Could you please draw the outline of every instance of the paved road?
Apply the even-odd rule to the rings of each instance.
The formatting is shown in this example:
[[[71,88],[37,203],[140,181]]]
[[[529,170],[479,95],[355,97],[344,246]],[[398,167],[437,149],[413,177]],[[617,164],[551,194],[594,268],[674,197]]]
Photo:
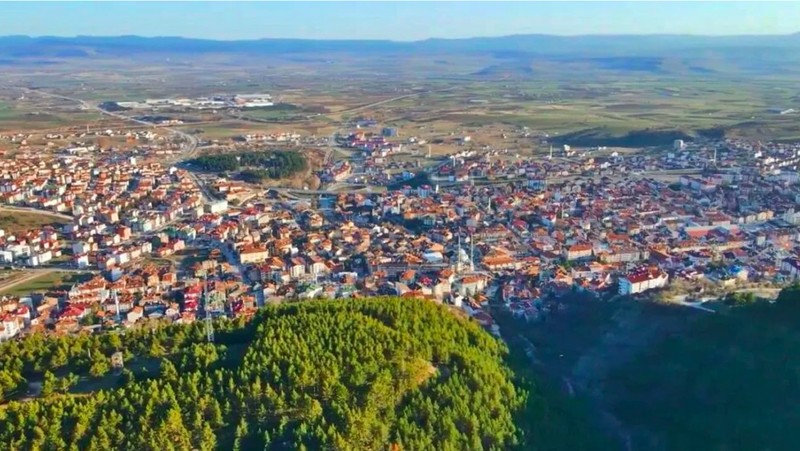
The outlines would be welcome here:
[[[145,121],[121,114],[117,112],[112,112],[91,104],[84,100],[72,97],[55,94],[36,89],[21,88],[29,93],[34,93],[46,97],[56,98],[71,101],[79,104],[85,109],[98,111],[102,114],[122,120],[133,122],[142,125],[150,127],[159,128],[158,125],[151,122]],[[188,144],[181,157],[186,158],[192,158],[196,151],[199,142],[198,138],[192,135],[171,127],[160,127],[186,140]]]
[[[182,145],[182,153],[174,158],[169,158],[164,161],[171,164],[181,160],[193,158],[197,152],[199,141],[197,137],[172,127],[160,127],[156,124],[138,119],[115,112],[109,111],[87,102],[81,99],[55,94],[40,90],[35,90],[27,88],[21,88],[29,93],[34,93],[45,97],[56,98],[71,101],[79,104],[85,109],[94,110],[108,116],[150,127],[157,128],[162,128],[186,141],[187,145]],[[190,172],[190,177],[198,186],[205,201],[207,202],[213,199],[204,184],[194,174]]]
[[[703,306],[703,302],[689,302],[685,300],[681,300],[676,304],[680,305],[710,313],[716,313],[716,311],[710,308]]]
[[[454,85],[453,87],[436,90],[429,90],[398,96],[391,98],[356,107],[332,113],[328,115],[336,115],[347,114],[382,105],[404,99],[436,92],[444,92],[456,89]]]

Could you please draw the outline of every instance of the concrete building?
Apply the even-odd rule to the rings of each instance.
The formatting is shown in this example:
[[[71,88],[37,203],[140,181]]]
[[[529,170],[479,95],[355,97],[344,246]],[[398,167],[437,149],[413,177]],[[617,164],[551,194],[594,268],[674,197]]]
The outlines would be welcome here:
[[[251,263],[262,262],[266,260],[269,256],[269,252],[266,248],[253,246],[248,247],[244,248],[239,252],[239,260],[241,264],[246,264]]]
[[[785,272],[787,272],[790,278],[795,279],[800,278],[800,260],[793,257],[783,259],[780,269]]]
[[[228,209],[228,202],[224,200],[221,200],[208,204],[207,209],[209,213],[216,214],[220,214],[226,212]]]
[[[651,289],[660,288],[666,286],[669,276],[658,268],[642,268],[634,271],[619,279],[619,295],[631,295],[641,293]]]

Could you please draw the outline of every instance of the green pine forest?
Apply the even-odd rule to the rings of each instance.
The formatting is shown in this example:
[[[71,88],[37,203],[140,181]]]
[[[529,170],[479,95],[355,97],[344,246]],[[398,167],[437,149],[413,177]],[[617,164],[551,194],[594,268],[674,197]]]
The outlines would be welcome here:
[[[504,344],[467,319],[442,306],[425,301],[393,298],[291,303],[264,308],[250,321],[217,320],[215,344],[206,344],[203,324],[159,326],[107,334],[60,337],[32,336],[0,345],[0,388],[7,399],[0,409],[0,445],[11,450],[259,450],[263,449],[412,450],[590,449],[597,444],[572,407],[535,384],[522,367]],[[126,369],[119,374],[111,372],[109,356],[118,349],[125,352]],[[29,381],[42,381],[41,394],[33,399],[21,400]],[[80,389],[88,382],[108,385],[96,390]]]
[[[281,150],[205,155],[192,159],[190,163],[205,171],[217,172],[236,171],[242,171],[242,176],[246,181],[257,182],[267,179],[278,179],[285,178],[306,170],[309,166],[306,159],[300,152]]]
[[[797,428],[800,422],[800,336],[800,286],[783,289],[775,303],[754,300],[751,296],[730,296],[727,303],[733,308],[703,317],[686,332],[666,340],[620,368],[610,378],[609,391],[619,395],[615,409],[621,419],[630,426],[645,431],[645,439],[637,449],[686,450],[797,451],[800,435]]]

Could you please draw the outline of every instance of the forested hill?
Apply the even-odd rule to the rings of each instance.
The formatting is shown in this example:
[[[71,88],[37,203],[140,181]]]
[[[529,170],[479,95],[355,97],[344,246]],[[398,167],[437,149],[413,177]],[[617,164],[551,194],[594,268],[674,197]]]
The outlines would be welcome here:
[[[248,152],[208,155],[201,156],[189,161],[194,165],[205,171],[219,172],[236,171],[247,168],[257,171],[262,171],[264,178],[278,179],[288,177],[307,169],[308,164],[304,156],[298,152],[277,150],[279,151]]]
[[[670,339],[619,370],[608,387],[619,399],[616,410],[623,421],[646,432],[636,448],[663,450],[798,450],[798,426],[800,422],[800,376],[800,287],[795,286],[782,291],[776,303],[757,301],[742,306],[745,297],[738,297],[739,304],[729,311],[711,315],[697,322],[686,334]]]
[[[0,345],[0,366],[7,396],[14,396],[14,387],[44,376],[44,394],[28,402],[12,401],[0,408],[0,441],[6,449],[91,450],[223,450],[300,449],[375,450],[586,449],[590,441],[564,411],[553,405],[531,384],[515,377],[505,362],[507,348],[476,325],[439,305],[425,301],[391,298],[363,300],[317,301],[268,307],[249,322],[219,322],[216,345],[205,344],[202,324],[160,327],[150,331],[61,338],[34,337]],[[116,349],[126,349],[127,370],[119,376],[108,373],[103,359]],[[90,378],[70,386],[83,375]]]

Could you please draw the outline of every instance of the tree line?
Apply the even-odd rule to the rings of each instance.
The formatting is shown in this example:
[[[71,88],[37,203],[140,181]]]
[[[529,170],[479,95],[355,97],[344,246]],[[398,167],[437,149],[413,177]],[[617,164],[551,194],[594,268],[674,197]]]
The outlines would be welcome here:
[[[162,325],[115,334],[65,336],[33,336],[0,345],[0,367],[19,378],[44,378],[41,396],[25,402],[9,401],[0,410],[0,442],[9,449],[86,450],[241,450],[264,449],[417,450],[594,449],[591,439],[574,440],[580,434],[573,418],[535,384],[524,356],[509,351],[503,342],[486,333],[476,323],[432,302],[397,298],[372,298],[368,299],[290,303],[263,308],[252,320],[218,320],[215,343],[206,343],[203,324]],[[156,365],[150,371],[125,370],[119,375],[109,373],[107,357],[118,349],[126,353],[126,363],[145,360]],[[108,383],[104,389],[82,389],[79,377]]]
[[[94,450],[121,449],[153,450],[274,449],[505,449],[524,446],[522,432],[515,423],[530,393],[514,384],[513,374],[504,362],[507,348],[477,325],[431,302],[393,298],[345,301],[317,301],[268,307],[248,323],[229,321],[220,324],[217,343],[205,343],[202,325],[166,326],[115,334],[57,337],[33,336],[0,346],[0,367],[22,377],[44,373],[46,389],[39,398],[26,402],[10,401],[0,411],[0,442],[12,449]],[[158,360],[157,370],[137,375],[125,370],[113,388],[78,395],[69,391],[76,374],[91,375],[99,357],[122,348],[132,356]],[[55,377],[54,371],[74,373]]]
[[[202,324],[178,325],[155,322],[148,327],[96,334],[83,333],[76,335],[56,335],[32,334],[19,339],[0,343],[0,401],[26,392],[29,381],[45,379],[48,373],[63,374],[73,374],[95,378],[104,377],[111,369],[110,356],[118,351],[122,352],[124,361],[149,358],[158,359],[192,344],[200,343],[207,338]],[[234,320],[220,319],[217,323],[218,333],[226,343],[233,343],[241,340],[240,336],[246,336],[247,326],[241,319]]]
[[[242,171],[251,179],[262,180],[266,178],[275,179],[285,178],[306,170],[308,166],[307,160],[299,152],[278,150],[272,151],[233,153],[218,154],[199,156],[190,162],[205,171],[224,172]]]

